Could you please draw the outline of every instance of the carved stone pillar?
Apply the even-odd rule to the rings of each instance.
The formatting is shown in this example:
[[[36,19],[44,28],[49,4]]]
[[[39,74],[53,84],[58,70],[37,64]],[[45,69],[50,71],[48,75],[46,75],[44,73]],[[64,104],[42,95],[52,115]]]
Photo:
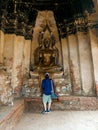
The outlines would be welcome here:
[[[69,53],[70,57],[69,58],[70,70],[71,80],[73,92],[73,94],[80,95],[81,95],[81,85],[80,74],[79,59],[78,47],[78,43],[77,38],[75,34],[70,34],[69,36],[68,34],[68,39],[69,49]]]
[[[13,63],[12,78],[12,86],[14,90],[14,92],[16,95],[14,96],[19,97],[20,95],[21,89],[23,81],[23,75],[21,74],[23,74],[22,70],[23,58],[24,44],[24,37],[22,36],[15,36],[14,43],[14,57],[13,61],[14,59]]]
[[[29,77],[30,61],[30,57],[31,49],[31,40],[27,39],[29,40],[26,39],[24,44],[24,48],[23,59],[23,78],[26,79]]]
[[[93,64],[94,74],[96,91],[97,97],[98,95],[98,57],[97,59],[98,51],[98,2],[95,0],[93,1],[95,1],[95,5],[96,13],[88,16],[88,20],[89,24],[88,22],[89,28],[89,32],[90,36],[91,46],[92,58]]]
[[[67,38],[61,38],[62,48],[63,62],[63,66],[64,74],[66,78],[67,82],[71,83],[69,82],[71,82],[70,79],[70,75],[69,62],[69,57],[68,46],[68,42]]]
[[[4,50],[4,34],[2,30],[0,30],[0,63],[3,63],[3,56],[4,52],[3,54]]]
[[[79,54],[80,66],[81,80],[83,93],[82,94],[84,95],[91,96],[95,94],[94,91],[94,82],[93,71],[92,58],[90,46],[90,41],[89,36],[87,32],[79,32],[78,30],[77,34],[79,50]]]
[[[90,34],[91,46],[92,58],[93,62],[94,74],[96,88],[96,92],[98,96],[98,57],[97,59],[98,51],[98,23],[96,22],[92,22],[94,23],[90,24],[89,33]]]

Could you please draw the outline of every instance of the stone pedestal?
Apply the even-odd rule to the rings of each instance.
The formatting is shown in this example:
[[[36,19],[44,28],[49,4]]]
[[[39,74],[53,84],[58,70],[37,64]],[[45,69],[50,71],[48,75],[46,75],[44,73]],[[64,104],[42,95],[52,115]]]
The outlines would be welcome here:
[[[38,72],[34,72],[30,71],[30,78],[28,80],[28,85],[23,87],[25,87],[24,90],[25,88],[24,92],[25,91],[24,95],[25,97],[29,97],[33,98],[40,97],[42,95],[41,90],[41,80]]]
[[[55,72],[52,76],[53,81],[54,79],[55,89],[58,94],[58,96],[70,96],[72,93],[72,88],[71,83],[67,80],[69,79],[65,79],[67,78],[65,77],[63,72],[62,71],[57,73]]]
[[[25,92],[25,97],[31,97],[36,98],[42,96],[42,92],[41,83],[42,81],[45,77],[45,73],[32,72],[31,70],[30,75],[31,77],[28,81],[28,85],[29,86],[25,87],[26,94]],[[62,70],[61,72],[49,73],[49,77],[52,79],[53,79],[55,85],[55,89],[59,96],[67,96],[71,95],[72,91],[70,82],[68,82],[64,76]]]

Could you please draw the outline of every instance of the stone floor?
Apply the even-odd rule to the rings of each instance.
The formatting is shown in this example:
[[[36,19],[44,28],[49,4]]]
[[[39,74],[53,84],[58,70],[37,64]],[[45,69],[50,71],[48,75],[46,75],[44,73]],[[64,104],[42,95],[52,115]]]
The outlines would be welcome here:
[[[37,113],[31,113],[33,112],[24,113],[21,119],[16,126],[14,130],[98,130],[98,111],[53,111],[50,113],[45,114]]]

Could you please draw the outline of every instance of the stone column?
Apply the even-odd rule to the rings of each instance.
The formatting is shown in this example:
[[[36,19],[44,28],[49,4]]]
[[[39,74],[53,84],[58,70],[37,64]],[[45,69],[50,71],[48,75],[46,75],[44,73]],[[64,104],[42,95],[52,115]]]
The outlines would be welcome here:
[[[22,70],[23,58],[24,43],[24,37],[22,36],[15,36],[14,43],[14,59],[13,64],[12,79],[12,86],[14,90],[14,92],[16,95],[14,96],[19,97],[20,95],[21,89],[23,81],[22,77],[23,79],[22,75],[23,77],[22,73],[23,74]]]
[[[69,62],[69,56],[68,47],[68,43],[67,38],[61,38],[62,48],[63,62],[64,75],[66,76],[66,81],[70,83],[70,75]]]
[[[73,94],[80,95],[81,93],[81,86],[80,75],[79,60],[79,56],[78,47],[77,38],[75,34],[70,34],[68,37],[69,48],[69,52],[70,58],[69,56],[70,69],[71,73],[70,71],[71,75],[71,80],[72,84]]]
[[[92,58],[90,46],[90,41],[88,33],[84,32],[79,32],[78,30],[77,34],[79,50],[80,67],[81,73],[81,78],[83,93],[85,95],[90,96],[94,95],[93,90],[94,86],[94,82],[93,71]]]
[[[4,34],[2,30],[0,30],[0,63],[3,63],[3,58],[4,46]]]
[[[98,51],[98,1],[96,0],[94,0],[94,2],[96,13],[92,14],[93,15],[88,15],[88,19],[89,23],[88,22],[89,26],[89,31],[91,43],[91,47],[92,57],[93,62],[94,74],[95,81],[96,93],[98,97],[98,57],[97,59]]]
[[[93,28],[89,30],[91,42],[91,46],[92,56],[93,61],[94,73],[95,82],[96,88],[97,89],[98,83],[98,57],[97,59],[98,51],[98,35],[97,37],[98,33],[98,29],[97,28]],[[98,90],[96,90],[97,92]]]
[[[29,76],[30,60],[30,56],[31,48],[31,40],[25,40],[24,48],[23,59],[24,57],[23,62],[23,75],[24,79],[28,78]]]

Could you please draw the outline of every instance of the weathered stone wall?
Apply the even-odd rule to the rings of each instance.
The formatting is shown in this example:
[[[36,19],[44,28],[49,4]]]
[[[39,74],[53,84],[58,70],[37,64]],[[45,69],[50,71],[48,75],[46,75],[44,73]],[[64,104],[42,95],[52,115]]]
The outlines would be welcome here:
[[[15,35],[13,34],[5,34],[4,37],[4,43],[3,56],[3,63],[6,68],[6,69],[10,76],[12,73],[13,60],[14,56],[14,41]]]
[[[3,63],[3,55],[4,43],[4,35],[3,31],[0,30],[0,64]]]
[[[94,77],[93,65],[92,58],[91,47],[89,35],[87,33],[79,32],[76,34],[72,34],[68,36],[65,40],[63,39],[61,40],[62,44],[63,61],[64,70],[65,76],[66,74],[65,72],[70,72],[66,75],[68,76],[68,74],[70,78],[70,82],[72,87],[73,94],[78,95],[82,95],[91,96],[95,95]],[[67,77],[64,78],[67,79]]]
[[[0,70],[0,101],[2,106],[2,104],[5,105],[9,105],[13,106],[14,99],[13,94],[13,90],[11,86],[11,81],[10,77],[7,72],[8,71],[2,70]]]
[[[79,95],[81,95],[81,86],[80,73],[79,58],[79,56],[78,43],[76,35],[72,34],[68,36],[68,43],[69,49],[68,47],[69,51],[69,58],[70,72],[72,87],[73,93]]]
[[[31,46],[31,40],[25,40],[24,45],[23,58],[23,79],[25,79],[29,78],[30,64],[30,60]]]
[[[91,28],[89,28],[89,32],[91,44],[91,47],[92,59],[94,71],[94,81],[96,89],[97,97],[98,95],[98,61],[97,57],[98,53],[98,1],[96,0],[94,0],[96,13],[95,13],[92,15],[88,15],[88,18]]]
[[[94,91],[93,92],[94,88],[94,83],[93,68],[92,57],[90,47],[90,42],[88,34],[86,33],[79,32],[78,34],[77,32],[79,50],[80,67],[81,81],[82,85],[83,95],[90,95],[88,96],[95,94],[93,93]]]
[[[63,63],[63,69],[66,81],[69,83],[71,82],[70,76],[70,72],[69,61],[69,53],[68,46],[68,42],[67,38],[61,38],[62,47],[62,51]]]
[[[0,35],[1,33],[0,38],[0,98],[1,104],[8,105],[13,105],[14,98],[13,95],[13,89],[11,85],[11,76],[12,72],[13,58],[13,51],[14,53],[13,47],[14,35],[8,35],[3,33],[3,31],[0,31]]]
[[[98,35],[98,30],[95,29],[92,29],[90,30],[90,38],[91,38],[91,51],[92,51],[93,66],[94,66],[94,77],[95,79],[94,79],[95,80],[96,90],[98,91],[98,87],[97,87],[98,86],[98,59],[97,59],[97,55],[98,55],[98,36],[97,35]],[[97,93],[98,93],[98,92]]]
[[[14,94],[15,92],[16,96],[19,96],[20,94],[21,88],[23,83],[22,79],[23,81],[22,76],[23,78],[22,66],[23,62],[23,58],[24,44],[24,37],[22,36],[15,36],[14,43],[14,57],[13,61],[12,76],[12,85],[14,89]]]
[[[0,71],[3,70],[4,70],[10,81],[10,88],[12,88],[12,93],[17,94],[15,95],[19,96],[21,95],[21,91],[23,83],[29,76],[30,57],[31,44],[31,40],[26,40],[25,41],[24,36],[18,36],[14,34],[4,34],[3,31],[0,30]],[[5,79],[1,79],[1,83],[2,85],[5,81],[6,83],[6,77]],[[0,76],[2,77],[2,73]]]
[[[37,90],[34,87],[36,83],[38,94],[40,89],[39,87],[39,83],[41,83],[38,78],[32,79],[32,77],[29,77],[30,72],[29,67],[34,64],[34,52],[35,50],[38,46],[38,33],[43,30],[43,26],[45,26],[46,22],[47,21],[51,30],[55,35],[56,39],[56,47],[58,48],[60,57],[59,58],[59,62],[64,65],[63,66],[63,73],[62,77],[58,78],[55,78],[55,75],[53,76],[55,83],[60,82],[57,84],[57,88],[58,92],[60,89],[60,94],[64,94],[65,88],[66,88],[66,84],[70,84],[73,94],[77,95],[92,96],[96,96],[95,89],[95,84],[97,87],[98,81],[98,74],[97,76],[98,70],[98,62],[97,58],[98,52],[98,44],[97,46],[98,38],[98,30],[95,25],[93,28],[91,25],[97,22],[97,18],[94,16],[98,16],[97,13],[90,16],[88,16],[88,20],[92,22],[89,28],[89,32],[86,33],[82,32],[78,32],[78,30],[76,34],[68,34],[65,38],[61,38],[61,43],[58,34],[56,23],[55,18],[54,20],[53,12],[49,11],[40,11],[38,14],[32,38],[32,43],[31,40],[25,40],[24,36],[22,35],[10,34],[6,34],[5,35],[3,31],[0,31],[0,63],[3,67],[9,77],[10,81],[10,87],[13,88],[13,92],[15,92],[17,96],[21,96],[21,91],[23,86],[31,87],[32,85],[32,92]],[[98,10],[97,7],[96,10]],[[6,83],[6,78],[5,81]]]

